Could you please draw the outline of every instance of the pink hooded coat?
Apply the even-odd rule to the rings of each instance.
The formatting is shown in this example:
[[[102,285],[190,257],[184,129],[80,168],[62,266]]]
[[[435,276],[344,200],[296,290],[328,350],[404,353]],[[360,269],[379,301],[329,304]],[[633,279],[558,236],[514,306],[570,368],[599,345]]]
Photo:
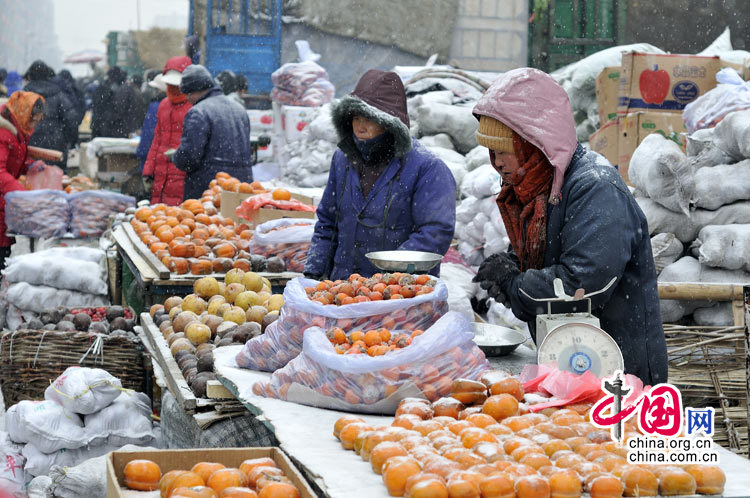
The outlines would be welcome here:
[[[568,96],[562,87],[555,82],[548,74],[534,68],[518,68],[505,73],[494,82],[475,106],[472,112],[478,117],[483,115],[496,119],[512,129],[523,138],[537,147],[542,151],[555,169],[553,183],[549,201],[554,204],[559,202],[565,171],[570,163],[577,146],[576,128]]]

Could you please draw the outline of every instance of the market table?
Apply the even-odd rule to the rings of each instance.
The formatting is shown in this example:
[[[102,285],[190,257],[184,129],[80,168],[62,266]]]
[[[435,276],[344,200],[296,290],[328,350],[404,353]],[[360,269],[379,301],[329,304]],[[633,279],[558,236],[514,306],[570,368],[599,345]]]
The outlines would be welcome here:
[[[309,479],[314,481],[330,498],[351,497],[355,489],[358,498],[381,498],[389,496],[381,478],[373,472],[369,463],[364,461],[352,452],[343,450],[332,434],[335,421],[346,413],[337,411],[304,406],[280,400],[261,397],[252,394],[252,385],[257,381],[267,379],[271,374],[237,368],[234,358],[243,346],[228,346],[214,351],[216,376],[244,405],[273,431],[283,450],[290,456]],[[720,466],[728,477],[723,496],[730,497],[748,496],[750,487],[750,461],[717,446],[720,457]],[[366,415],[360,415],[370,424],[389,425],[393,417]],[[529,354],[523,350],[519,354]]]
[[[207,276],[213,276],[222,280],[225,274],[202,275],[179,275],[171,274],[148,248],[135,235],[130,225],[126,223],[115,227],[112,232],[118,255],[117,262],[115,292],[113,298],[114,304],[121,304],[122,276],[123,263],[127,266],[137,282],[139,293],[143,298],[145,309],[153,304],[163,302],[169,295],[179,295],[183,296],[193,292],[193,284],[197,279]],[[259,271],[259,275],[269,280],[275,293],[282,292],[286,283],[294,278],[302,276],[301,273],[292,272],[272,273]]]

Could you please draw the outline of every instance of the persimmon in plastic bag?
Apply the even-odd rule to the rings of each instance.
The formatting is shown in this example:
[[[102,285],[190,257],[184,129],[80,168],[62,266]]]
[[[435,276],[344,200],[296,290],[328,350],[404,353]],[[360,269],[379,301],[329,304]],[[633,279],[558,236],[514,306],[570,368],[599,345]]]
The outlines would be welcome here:
[[[472,325],[466,317],[456,312],[448,312],[422,334],[414,338],[410,346],[373,357],[364,354],[346,355],[337,354],[322,328],[309,328],[304,335],[303,351],[285,367],[273,373],[269,381],[257,382],[253,389],[254,393],[313,406],[366,413],[393,414],[404,397],[421,396],[433,401],[450,393],[452,380],[456,378],[476,378],[490,366],[483,353],[474,343]]]
[[[59,190],[36,190],[32,191],[15,191],[5,194],[5,219],[8,233],[38,238],[60,238],[67,232],[69,219],[69,208],[66,194]]]
[[[251,219],[258,210],[263,207],[268,206],[283,210],[292,211],[301,211],[314,212],[315,208],[311,205],[305,204],[296,199],[284,200],[274,200],[270,191],[269,193],[259,194],[248,197],[235,210],[236,216],[246,219]]]
[[[303,272],[310,244],[314,231],[314,220],[306,219],[284,218],[285,219],[272,220],[257,226],[250,242],[250,249],[252,253],[262,255],[267,258],[278,256],[283,260],[288,271]]]
[[[391,330],[405,330],[409,332],[418,329],[426,330],[448,311],[448,288],[442,281],[438,281],[433,292],[407,299],[389,300],[358,303],[340,306],[324,305],[309,299],[304,288],[317,285],[318,281],[302,278],[295,278],[288,283],[284,291],[284,305],[281,310],[279,319],[268,326],[264,334],[254,338],[247,342],[235,359],[239,367],[272,372],[284,366],[299,354],[302,349],[305,331],[311,327],[319,327],[325,329],[332,327],[339,327],[345,330],[366,330],[384,328]]]
[[[32,163],[28,169],[26,180],[27,187],[33,190],[41,190],[45,189],[58,190],[62,190],[62,185],[63,171],[59,167],[48,165],[41,161],[37,160]]]

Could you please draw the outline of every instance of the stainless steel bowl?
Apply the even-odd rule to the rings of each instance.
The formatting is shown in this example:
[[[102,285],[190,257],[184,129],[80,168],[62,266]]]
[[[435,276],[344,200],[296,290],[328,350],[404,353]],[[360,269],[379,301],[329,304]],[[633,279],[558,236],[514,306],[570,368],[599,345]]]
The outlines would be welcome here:
[[[367,253],[366,256],[374,266],[381,270],[395,272],[395,271],[408,273],[423,272],[428,271],[438,265],[442,259],[441,255],[433,253],[416,251],[397,250],[395,251],[380,251]]]
[[[477,345],[486,355],[491,357],[507,355],[514,351],[517,347],[525,341],[524,336],[520,333],[509,328],[485,323],[474,322],[473,326],[475,334],[474,341]]]

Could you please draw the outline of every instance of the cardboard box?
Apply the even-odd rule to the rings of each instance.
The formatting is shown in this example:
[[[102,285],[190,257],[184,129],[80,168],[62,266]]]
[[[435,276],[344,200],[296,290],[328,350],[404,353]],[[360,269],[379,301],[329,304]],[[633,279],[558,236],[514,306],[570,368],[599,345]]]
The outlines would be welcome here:
[[[236,208],[241,204],[243,200],[251,196],[252,194],[221,191],[221,203],[220,214],[237,222],[247,223],[250,220],[241,219],[236,216]],[[315,212],[299,211],[289,211],[272,208],[261,208],[252,222],[256,225],[273,219],[290,218],[307,218],[311,219],[315,217]],[[292,198],[296,199],[305,204],[313,205],[313,198],[299,194],[291,193]]]
[[[727,64],[721,62],[718,57],[711,57],[690,55],[650,54],[631,52],[623,54],[619,88],[618,111],[619,116],[640,110],[649,110],[661,112],[681,112],[686,105],[716,86],[716,73]]]
[[[315,114],[316,108],[297,106],[290,106],[284,105],[282,111],[282,127],[286,142],[289,143],[299,140],[305,126],[311,122]]]
[[[617,166],[619,158],[618,143],[619,132],[617,119],[613,119],[607,123],[589,137],[589,143],[592,150],[604,156],[612,165]]]
[[[114,451],[107,456],[107,498],[120,498],[124,496],[124,466],[133,459],[147,459],[153,461],[159,465],[163,474],[172,470],[189,470],[195,464],[203,461],[221,463],[230,468],[238,468],[244,460],[263,457],[270,457],[299,490],[301,498],[315,498],[315,493],[286,455],[278,447],[259,447],[255,448],[197,449],[158,450],[150,451],[126,452]]]
[[[602,127],[611,120],[617,117],[618,103],[618,96],[620,80],[621,66],[614,66],[610,67],[605,67],[597,76],[595,85],[600,123]]]
[[[685,145],[684,134],[686,130],[680,113],[640,112],[635,112],[619,118],[618,129],[618,168],[623,178],[627,179],[627,172],[633,152],[645,137],[653,133],[658,133],[675,141],[684,149]]]

